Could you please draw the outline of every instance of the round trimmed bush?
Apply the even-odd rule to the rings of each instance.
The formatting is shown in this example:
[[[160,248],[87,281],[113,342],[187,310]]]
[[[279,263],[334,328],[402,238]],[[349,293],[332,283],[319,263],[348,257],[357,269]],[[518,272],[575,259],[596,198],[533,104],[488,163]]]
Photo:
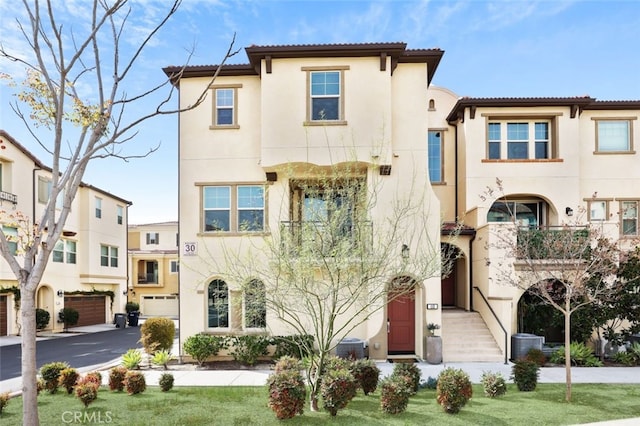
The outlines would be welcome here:
[[[124,387],[124,380],[128,369],[124,367],[120,366],[116,366],[111,369],[109,373],[109,389],[112,391],[123,391]]]
[[[162,391],[162,392],[166,392],[170,391],[173,387],[174,383],[174,376],[170,373],[166,373],[162,374],[159,380],[159,384]]]
[[[481,379],[481,384],[482,384],[485,396],[492,398],[501,396],[505,394],[507,390],[506,381],[500,373],[487,372],[483,372]]]
[[[146,390],[146,383],[144,374],[138,371],[128,371],[125,376],[124,383],[126,389],[128,394],[131,395],[142,393]]]
[[[50,315],[49,312],[43,309],[37,308],[36,311],[36,329],[38,330],[42,330],[46,328],[49,323],[50,319]]]
[[[457,414],[472,396],[472,387],[471,382],[467,373],[460,369],[455,369],[450,367],[443,370],[439,375],[437,381],[436,397],[438,402],[443,408],[445,412],[452,414]]]
[[[173,345],[175,334],[175,325],[173,321],[168,318],[159,317],[147,319],[141,326],[141,337],[140,341],[148,354],[153,354],[158,351],[163,350],[169,351]]]
[[[303,409],[306,397],[306,387],[300,371],[296,370],[283,370],[270,376],[267,382],[269,393],[269,397],[268,406],[275,412],[277,419],[287,419],[295,417],[298,414],[303,414]]]
[[[512,367],[512,375],[511,377],[517,385],[519,391],[533,391],[537,386],[538,374],[540,366],[535,362],[524,359],[525,360],[517,360]]]
[[[64,369],[60,372],[59,381],[59,385],[65,388],[68,394],[73,394],[73,389],[79,377],[79,375],[75,369],[70,367]]]
[[[412,392],[407,381],[404,377],[391,375],[380,382],[381,395],[380,404],[381,409],[384,413],[391,414],[398,414],[405,411]]]
[[[40,374],[45,383],[45,388],[49,393],[53,394],[57,392],[59,384],[59,379],[61,371],[70,367],[66,362],[50,362],[52,363],[47,363],[41,366],[40,370]]]
[[[394,363],[394,369],[392,375],[405,377],[409,384],[409,389],[412,395],[416,394],[419,388],[420,380],[422,374],[420,369],[413,363]]]
[[[350,368],[352,374],[356,380],[359,386],[363,391],[365,395],[372,393],[376,390],[379,381],[380,369],[376,366],[375,361],[366,359],[361,359],[353,362]]]

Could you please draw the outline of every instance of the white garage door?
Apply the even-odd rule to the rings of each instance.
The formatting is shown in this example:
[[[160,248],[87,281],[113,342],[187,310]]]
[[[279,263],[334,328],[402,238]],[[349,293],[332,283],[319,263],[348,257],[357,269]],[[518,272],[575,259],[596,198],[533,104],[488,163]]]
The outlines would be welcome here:
[[[178,296],[174,295],[151,295],[147,296],[143,296],[142,299],[141,307],[140,307],[142,315],[149,316],[178,317]]]

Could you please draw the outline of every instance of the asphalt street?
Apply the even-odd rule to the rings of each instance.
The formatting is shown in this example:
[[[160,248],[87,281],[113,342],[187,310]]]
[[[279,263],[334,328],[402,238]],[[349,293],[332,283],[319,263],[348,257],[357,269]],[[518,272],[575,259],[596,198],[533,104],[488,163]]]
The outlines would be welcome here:
[[[127,328],[95,333],[88,333],[74,336],[37,341],[36,358],[37,368],[46,363],[57,361],[65,361],[72,367],[77,368],[109,362],[122,355],[129,349],[142,347],[139,342],[140,336],[140,327],[127,327]],[[0,346],[0,380],[6,380],[21,376],[21,345]]]

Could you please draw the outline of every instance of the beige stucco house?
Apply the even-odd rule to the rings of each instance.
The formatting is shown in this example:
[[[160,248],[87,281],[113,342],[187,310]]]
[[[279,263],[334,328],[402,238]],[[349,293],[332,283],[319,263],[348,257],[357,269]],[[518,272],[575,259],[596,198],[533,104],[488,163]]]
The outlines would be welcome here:
[[[49,312],[50,320],[46,330],[62,331],[64,325],[58,321],[58,314],[65,307],[71,307],[80,311],[78,326],[111,322],[113,318],[113,313],[122,311],[126,302],[127,284],[127,209],[132,203],[89,184],[82,184],[79,189],[62,235],[52,254],[36,295],[37,307]],[[51,169],[42,163],[4,130],[0,130],[0,209],[9,214],[19,212],[27,218],[39,217],[49,196]],[[20,314],[16,297],[17,280],[4,260],[0,260],[0,335],[18,334],[20,330]],[[5,234],[17,233],[16,228],[6,221],[2,224]]]
[[[178,221],[167,222],[133,225],[129,225],[128,232],[129,277],[127,301],[139,303],[141,314],[145,316],[159,316],[177,318],[178,314],[178,274],[179,270],[178,251]]]
[[[431,323],[441,325],[444,361],[505,361],[511,356],[511,336],[518,331],[518,302],[524,291],[496,283],[490,261],[503,255],[486,244],[508,222],[535,228],[564,225],[585,210],[584,221],[596,221],[625,240],[637,237],[640,176],[635,127],[640,111],[640,101],[598,101],[589,97],[561,98],[460,98],[451,91],[430,84],[444,51],[438,49],[410,50],[402,43],[284,46],[252,46],[245,49],[249,64],[224,65],[201,106],[180,115],[179,153],[180,313],[181,340],[200,332],[228,334],[252,332],[245,322],[242,303],[234,304],[224,322],[212,317],[212,295],[222,288],[229,299],[243,300],[236,283],[224,282],[208,260],[223,257],[222,249],[251,234],[264,236],[287,222],[304,221],[304,201],[295,182],[310,178],[314,171],[340,164],[357,164],[367,185],[382,174],[381,201],[369,214],[373,221],[385,219],[394,196],[412,190],[414,181],[424,179],[424,202],[431,214],[425,223],[442,252],[456,254],[450,274],[416,283],[414,304],[405,311],[411,319],[407,345],[395,348],[393,301],[371,317],[365,325],[354,330],[353,335],[368,342],[372,359],[384,359],[397,352],[426,358],[425,325]],[[180,89],[181,106],[190,105],[207,86],[218,66],[165,67],[164,71]],[[263,219],[252,229],[240,227],[247,208]],[[288,331],[267,314],[265,331],[277,334]],[[498,178],[505,194],[486,193],[495,187]]]

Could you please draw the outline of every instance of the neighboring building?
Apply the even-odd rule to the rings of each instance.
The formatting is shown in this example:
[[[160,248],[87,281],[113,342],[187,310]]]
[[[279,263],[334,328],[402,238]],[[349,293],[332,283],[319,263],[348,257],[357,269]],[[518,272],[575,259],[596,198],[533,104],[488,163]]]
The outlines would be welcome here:
[[[299,220],[296,214],[304,203],[296,195],[295,180],[310,178],[312,167],[325,167],[348,161],[346,151],[368,172],[382,165],[391,166],[382,192],[406,189],[416,175],[430,183],[426,202],[442,214],[427,226],[445,252],[458,254],[452,272],[438,282],[417,283],[413,316],[412,346],[407,352],[425,359],[424,336],[426,323],[441,324],[444,361],[500,361],[511,356],[510,337],[518,331],[518,303],[524,291],[495,282],[495,260],[503,255],[487,244],[505,222],[536,229],[564,225],[578,218],[578,211],[587,211],[584,220],[603,224],[607,233],[621,236],[623,242],[638,236],[638,205],[640,198],[639,140],[634,128],[640,114],[640,101],[598,101],[589,97],[561,98],[459,98],[447,89],[429,86],[444,51],[438,50],[409,50],[401,43],[288,46],[253,46],[246,48],[249,65],[224,65],[205,102],[194,110],[180,115],[180,208],[181,262],[186,266],[180,270],[181,339],[197,333],[249,332],[242,321],[242,304],[236,304],[228,322],[211,322],[211,299],[223,284],[226,298],[243,297],[234,293],[234,283],[224,283],[209,269],[201,254],[220,256],[221,245],[246,234],[238,225],[242,213],[241,193],[267,187],[272,194],[291,194],[284,205],[281,198],[261,196],[259,209],[264,222],[256,231],[265,234],[282,222]],[[164,73],[179,80],[182,107],[193,101],[218,68],[214,66],[165,67]],[[386,328],[390,305],[353,334],[370,342],[370,356],[381,360],[394,351]],[[417,171],[410,159],[425,167],[410,178],[406,170]],[[222,228],[206,223],[211,218],[224,218]],[[291,180],[281,171],[291,166],[297,173]],[[370,212],[372,217],[384,218],[384,208]],[[270,322],[267,327],[275,333],[283,328]],[[500,179],[505,193],[500,195],[495,180]],[[324,115],[316,113],[315,106],[322,106]],[[382,149],[369,143],[382,140]]]
[[[292,233],[307,220],[306,208],[320,208],[322,201],[314,203],[305,192],[322,173],[332,173],[332,167],[339,164],[349,168],[365,187],[379,181],[377,208],[368,212],[374,227],[385,220],[385,210],[397,198],[410,198],[415,185],[427,193],[414,195],[433,212],[440,211],[439,203],[428,184],[425,137],[427,133],[427,88],[443,53],[440,49],[409,50],[404,43],[360,44],[251,47],[245,49],[251,63],[244,65],[224,65],[204,102],[195,109],[180,115],[179,170],[179,228],[181,245],[180,292],[180,340],[201,332],[234,334],[256,332],[256,326],[249,323],[244,307],[237,283],[224,282],[221,271],[211,271],[210,258],[223,258],[223,245],[232,246],[248,235],[255,235],[258,242],[266,233],[288,226]],[[386,358],[389,352],[409,352],[425,358],[424,339],[427,322],[440,323],[440,310],[424,310],[427,304],[440,304],[439,277],[414,284],[415,297],[392,311],[410,321],[400,336],[395,317],[387,318],[387,308],[377,312],[352,334],[370,342],[369,355],[374,358]],[[217,66],[189,66],[180,74],[179,85],[181,106],[186,106],[207,88]],[[436,212],[424,223],[416,223],[412,230],[424,227],[430,228],[435,246],[439,247],[440,217]],[[289,330],[267,311],[265,329],[274,334],[284,334]],[[165,73],[175,79],[182,67],[164,68]],[[248,216],[260,219],[247,227],[241,225]],[[227,304],[224,310],[214,308],[221,300]],[[387,286],[399,277],[388,276]],[[401,246],[385,248],[399,253]]]
[[[112,322],[114,312],[121,311],[126,301],[127,279],[126,250],[127,209],[132,203],[88,184],[81,184],[72,205],[62,236],[54,249],[36,294],[36,307],[48,311],[51,317],[47,330],[62,331],[63,325],[58,320],[58,314],[65,307],[75,308],[80,312],[78,326]],[[40,217],[49,195],[51,176],[51,168],[44,165],[5,131],[0,129],[0,208],[8,212],[20,212],[30,219]],[[18,334],[20,330],[20,312],[16,308],[15,293],[9,289],[18,287],[18,282],[5,261],[0,259],[0,335]],[[3,231],[7,234],[15,233],[16,229],[4,222]]]
[[[163,222],[138,225],[130,225],[128,229],[129,263],[129,277],[127,301],[139,303],[141,314],[145,316],[160,316],[178,318],[178,274],[179,270],[178,249],[178,222]]]

